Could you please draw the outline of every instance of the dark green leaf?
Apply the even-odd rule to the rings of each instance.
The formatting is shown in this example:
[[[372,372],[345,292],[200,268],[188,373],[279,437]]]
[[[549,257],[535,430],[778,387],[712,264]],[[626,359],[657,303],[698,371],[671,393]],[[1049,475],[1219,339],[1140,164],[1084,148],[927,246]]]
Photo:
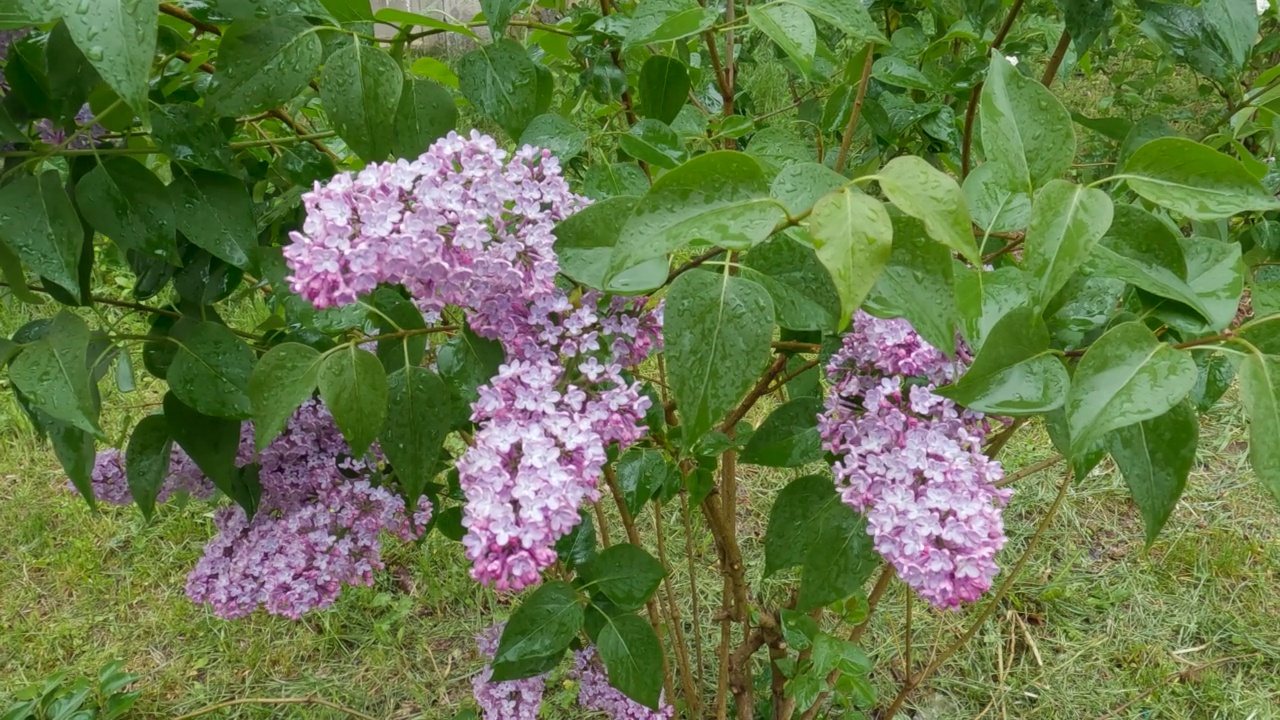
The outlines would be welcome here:
[[[67,4],[62,17],[72,38],[103,79],[128,106],[141,117],[146,118],[148,112],[147,93],[156,49],[158,5],[150,0],[95,0],[88,3]]]
[[[498,124],[513,138],[518,138],[532,119],[541,113],[539,109],[539,81],[537,68],[521,44],[507,39],[500,39],[490,45],[482,46],[463,55],[456,64],[460,90],[479,112]]]
[[[274,108],[296,97],[307,85],[321,61],[322,51],[321,41],[309,22],[301,15],[289,14],[262,20],[237,20],[225,32],[219,45],[215,65],[217,69],[206,102],[220,116],[244,116]]]
[[[972,220],[967,209],[965,196],[955,180],[920,158],[913,156],[901,156],[888,162],[875,176],[887,198],[899,209],[922,222],[929,236],[960,254],[977,267],[983,263],[973,235]]]
[[[805,76],[809,75],[812,69],[817,46],[817,31],[808,14],[802,8],[786,3],[769,3],[761,5],[748,6],[747,10],[751,23],[773,41],[796,65]]]
[[[1237,70],[1244,67],[1249,58],[1250,52],[1258,38],[1260,13],[1257,9],[1257,3],[1252,7],[1246,2],[1239,0],[1206,0],[1200,4],[1206,23],[1218,41],[1227,49],[1227,57],[1232,63],[1232,69]]]
[[[813,142],[800,134],[797,130],[787,123],[780,123],[763,128],[753,135],[745,152],[757,161],[768,178],[773,179],[784,169],[794,164],[816,162],[817,158],[816,148]]]
[[[1117,429],[1107,435],[1105,445],[1123,476],[1142,515],[1146,529],[1146,542],[1148,547],[1153,543],[1180,498],[1194,463],[1199,437],[1199,420],[1189,403],[1180,402],[1163,415]]]
[[[781,0],[787,3],[803,8],[814,17],[829,23],[841,31],[863,42],[885,45],[890,44],[871,18],[865,5],[859,0]]]
[[[1089,49],[1100,34],[1107,29],[1111,22],[1113,12],[1112,0],[1056,0],[1063,16],[1066,31],[1069,32],[1077,55],[1082,55]]]
[[[676,167],[688,157],[684,148],[682,138],[666,124],[653,118],[645,118],[636,123],[624,134],[619,136],[619,145],[623,151],[640,161],[659,167],[670,169]]]
[[[905,317],[926,341],[948,354],[953,354],[958,313],[954,287],[952,257],[947,248],[928,238],[921,223],[907,216],[893,215],[893,251],[864,305],[869,312],[886,317]]]
[[[690,447],[741,400],[769,361],[774,312],[768,293],[759,285],[743,278],[726,274],[720,275],[696,270],[681,274],[668,288],[664,316],[664,349],[670,386],[682,423],[685,446]]]
[[[1254,346],[1261,354],[1270,355],[1280,355],[1280,315],[1272,315],[1265,317],[1260,317],[1242,325],[1236,332],[1237,336]]]
[[[664,666],[661,643],[649,622],[637,616],[628,614],[612,617],[600,632],[596,644],[601,658],[607,671],[610,684],[631,699],[655,711],[659,705],[663,682]]]
[[[217,417],[244,419],[252,416],[251,403],[248,393],[249,381],[255,359],[252,350],[226,326],[213,322],[199,322],[178,340],[179,349],[167,373],[170,388],[179,399],[200,413]]]
[[[480,0],[480,5],[493,38],[497,38],[502,36],[514,12],[521,6],[526,4],[527,0]]]
[[[967,267],[962,270],[957,267],[955,280],[957,304],[964,335],[972,352],[980,352],[996,323],[1009,312],[1030,303],[1030,294],[1024,273],[1018,267],[1005,267],[992,271],[977,270]]]
[[[340,136],[355,153],[367,162],[381,162],[391,154],[396,118],[405,78],[397,62],[381,49],[353,42],[336,51],[326,59],[320,77],[320,97]]]
[[[720,14],[712,8],[701,7],[695,0],[648,0],[639,4],[626,31],[625,45],[634,46],[665,43],[697,35],[713,26]]]
[[[416,508],[418,499],[438,470],[445,440],[457,411],[454,407],[456,397],[435,372],[420,367],[406,366],[387,377],[386,425],[379,436],[381,449],[394,469],[405,497],[407,507]]]
[[[1069,113],[1052,93],[1037,81],[1018,72],[999,51],[991,54],[987,79],[982,91],[979,112],[982,145],[988,161],[997,165],[993,171],[999,183],[1009,190],[1028,193],[1063,174],[1071,164],[1075,153],[1074,128]]]
[[[342,23],[373,22],[374,18],[370,0],[319,0],[333,16],[337,20]]]
[[[529,145],[550,150],[562,163],[566,163],[582,152],[585,148],[588,137],[586,132],[576,127],[563,117],[553,113],[544,113],[534,118],[523,131],[519,141],[519,145]]]
[[[821,199],[847,183],[848,179],[825,166],[818,163],[796,163],[783,168],[773,179],[770,190],[771,195],[779,201],[791,215],[797,215],[812,208]],[[854,188],[850,188],[850,192],[859,192]]]
[[[835,330],[840,314],[840,299],[831,275],[811,247],[780,233],[748,252],[742,259],[741,275],[755,281],[767,289],[773,300],[778,322],[783,327],[794,330]]]
[[[491,379],[497,372],[504,359],[503,347],[496,341],[477,336],[469,328],[465,328],[440,347],[437,354],[437,369],[444,380],[452,386],[467,407],[478,399],[477,388]]]
[[[616,469],[617,481],[627,507],[633,516],[638,515],[647,503],[659,493],[668,483],[668,478],[676,472],[668,463],[666,456],[659,450],[641,448],[631,448],[621,455],[617,462]]]
[[[1100,190],[1075,185],[1066,181],[1054,179],[1036,194],[1026,235],[1024,254],[1024,266],[1029,280],[1036,309],[1043,309],[1083,264],[1112,223],[1113,209],[1110,197]]]
[[[169,187],[172,205],[177,211],[175,215],[176,226],[192,243],[236,267],[247,268],[257,244],[257,228],[254,216],[252,199],[243,181],[229,175],[197,169],[177,175]]]
[[[204,108],[191,104],[166,104],[154,108],[151,118],[153,139],[172,160],[213,171],[224,172],[231,170],[233,163],[232,153],[227,139]]]
[[[1189,399],[1197,412],[1204,413],[1211,409],[1233,384],[1236,372],[1234,364],[1228,356],[1218,353],[1196,353],[1194,357],[1198,370],[1197,383],[1189,395]]]
[[[81,292],[78,269],[84,237],[83,230],[75,208],[66,193],[57,171],[49,170],[38,176],[22,176],[0,189],[0,236],[27,267],[77,295]]]
[[[894,225],[881,202],[869,196],[842,189],[824,197],[815,205],[809,218],[808,231],[813,240],[817,257],[827,269],[839,295],[841,311],[837,329],[847,327],[853,315],[874,286],[891,255],[894,237]]]
[[[396,157],[411,159],[417,158],[436,140],[455,128],[458,117],[458,111],[449,92],[442,86],[434,82],[405,77],[394,121],[391,150]]]
[[[586,286],[599,289],[606,289],[606,279],[613,254],[621,231],[640,199],[629,196],[613,196],[591,205],[560,222],[555,229],[555,251],[565,275]],[[649,290],[660,287],[665,283],[668,275],[668,261],[663,257],[654,257],[622,272],[610,279],[607,288],[615,292],[633,292]]]
[[[823,403],[819,398],[801,397],[781,405],[768,416],[748,441],[739,458],[741,462],[773,467],[799,467],[822,459],[821,439],[817,427],[817,416],[823,412]]]
[[[150,520],[154,512],[156,501],[169,469],[171,448],[173,443],[164,415],[148,415],[136,425],[130,438],[125,455],[126,479],[131,495],[146,519]]]
[[[992,415],[1028,415],[1044,413],[1062,406],[1071,381],[1061,360],[1049,348],[1049,331],[1039,314],[1024,306],[1005,314],[993,327],[986,343],[962,378],[952,385],[938,388],[937,392],[968,408]]]
[[[779,492],[770,511],[770,517],[764,540],[765,564],[764,575],[767,577],[780,570],[803,565],[820,529],[820,519],[831,505],[840,502],[831,477],[820,475],[811,475],[794,480]]]
[[[176,224],[173,201],[167,188],[159,178],[138,161],[125,156],[112,156],[106,158],[75,185],[76,200],[82,214],[95,230],[116,242],[121,248],[160,258],[174,264],[178,262],[175,230]]]
[[[677,59],[661,55],[651,55],[641,70],[638,90],[640,102],[639,112],[642,116],[655,119],[669,125],[675,120],[681,109],[685,106],[691,86],[688,74],[684,64]]]
[[[1212,220],[1250,211],[1264,211],[1280,209],[1280,203],[1240,162],[1209,147],[1184,138],[1168,137],[1154,140],[1138,148],[1124,165],[1123,172],[1115,177],[1125,179],[1133,190],[1148,200],[1194,220]]]
[[[12,362],[9,369],[9,377],[15,388],[22,391],[32,405],[55,419],[66,422],[83,431],[101,436],[102,432],[98,424],[98,410],[87,366],[87,352],[90,336],[89,329],[83,320],[64,309],[56,315],[42,337],[25,345],[22,351]]]
[[[1272,356],[1250,352],[1239,365],[1240,394],[1250,418],[1250,439],[1249,456],[1254,472],[1267,490],[1280,502],[1280,440],[1280,381],[1280,360]]]
[[[866,520],[836,497],[836,501],[828,503],[823,514],[811,516],[817,525],[816,534],[802,566],[800,586],[796,609],[801,612],[809,612],[819,607],[844,599],[858,590],[878,565],[879,558],[872,546],[872,541],[866,527]]]
[[[633,163],[592,164],[585,173],[583,181],[583,194],[594,200],[602,200],[609,197],[622,196],[642,196],[650,189],[649,181],[639,166]]]
[[[644,605],[656,590],[665,574],[663,566],[644,549],[635,545],[622,543],[614,545],[600,552],[595,558],[579,567],[578,575],[592,590],[601,592],[621,610],[634,610]]]
[[[351,345],[323,357],[317,375],[320,394],[355,456],[363,456],[382,430],[386,421],[388,405],[388,381],[384,368],[375,355]]]
[[[239,475],[236,460],[241,441],[241,421],[203,415],[180,401],[173,392],[168,392],[163,399],[164,414],[171,436],[206,476],[223,492],[232,497]]]
[[[311,398],[317,385],[317,375],[321,353],[312,347],[298,343],[284,343],[273,348],[262,357],[254,367],[248,385],[248,390],[255,427],[256,451],[261,452],[283,431],[289,419],[303,402]]]
[[[989,163],[975,167],[965,179],[962,188],[973,222],[988,232],[1013,232],[1026,228],[1031,216],[1031,196],[1025,191],[1016,191],[1005,187],[998,176],[996,163]]]
[[[44,416],[44,428],[48,435],[56,457],[77,490],[86,500],[92,509],[95,505],[92,487],[92,476],[96,455],[93,435],[71,424]]]
[[[500,663],[513,663],[560,654],[567,648],[583,624],[583,611],[574,588],[564,581],[551,581],[543,584],[527,596],[511,616],[504,629],[494,660],[495,671]]]
[[[757,162],[742,153],[721,151],[701,155],[660,177],[637,206],[621,232],[612,262],[611,274],[616,275],[649,259],[662,256],[696,241],[706,242],[730,249],[745,250],[767,238],[784,215],[781,206],[768,196],[768,184]]]
[[[591,513],[582,507],[579,511],[580,522],[567,534],[558,539],[555,546],[558,557],[570,570],[589,561],[596,556],[596,535]]]
[[[1163,415],[1186,396],[1195,384],[1197,375],[1195,364],[1189,354],[1161,342],[1139,322],[1128,322],[1117,325],[1100,337],[1089,349],[1081,360],[1075,374],[1065,407],[1070,432],[1072,455],[1077,455],[1093,442],[1112,430]]]

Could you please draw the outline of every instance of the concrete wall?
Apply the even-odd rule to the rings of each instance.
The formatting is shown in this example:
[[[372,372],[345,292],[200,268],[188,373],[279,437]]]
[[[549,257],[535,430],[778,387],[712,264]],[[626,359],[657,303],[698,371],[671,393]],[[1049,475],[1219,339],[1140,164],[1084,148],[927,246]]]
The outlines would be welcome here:
[[[389,7],[417,13],[440,19],[461,22],[470,21],[480,10],[479,0],[371,0],[373,10]],[[426,39],[421,47],[433,51],[448,53],[464,52],[474,46],[474,41],[451,33]],[[476,33],[482,37],[487,37],[487,29],[477,27]],[[379,33],[388,32],[389,28],[380,28]]]

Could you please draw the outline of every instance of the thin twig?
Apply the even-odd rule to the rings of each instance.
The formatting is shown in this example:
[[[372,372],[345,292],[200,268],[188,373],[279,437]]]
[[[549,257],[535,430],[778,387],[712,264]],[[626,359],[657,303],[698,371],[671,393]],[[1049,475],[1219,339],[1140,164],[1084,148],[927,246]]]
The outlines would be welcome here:
[[[999,453],[1011,439],[1018,429],[1019,429],[1029,420],[1025,417],[1015,419],[1004,427],[999,434],[994,437],[987,445],[983,452],[990,459],[994,460]]]
[[[834,169],[838,174],[843,174],[850,153],[853,136],[855,132],[865,98],[874,61],[874,43],[869,43],[866,50],[866,55],[854,104],[842,138]]]
[[[693,537],[690,505],[686,494],[683,490],[680,494],[682,516],[685,533],[685,546],[687,565],[690,583],[691,609],[693,627],[695,662],[696,660],[698,686],[700,691],[704,684],[704,676],[703,672],[705,668],[703,648],[703,637],[700,612],[695,554],[693,550]]]
[[[743,419],[759,399],[766,394],[773,379],[784,371],[788,358],[785,354],[779,354],[773,363],[757,381],[755,385],[739,405],[729,414],[721,425],[720,430],[726,434],[730,434],[736,426],[739,421]]]
[[[698,687],[694,681],[690,665],[687,645],[680,615],[669,573],[664,573],[662,581],[668,622],[672,629],[672,643],[676,652],[678,667],[690,714],[697,718],[701,713],[701,700]],[[665,545],[665,533],[663,519],[663,507],[660,501],[655,500],[653,511],[658,557],[660,564],[665,568],[669,567]]]
[[[1064,455],[1058,454],[1057,455],[1036,463],[1020,470],[1011,475],[1004,478],[993,485],[998,488],[1010,485],[1020,480],[1050,468],[1065,460]]]
[[[242,705],[297,705],[306,704],[322,706],[364,720],[377,720],[377,718],[327,700],[311,696],[299,698],[243,698],[220,702],[174,718],[172,720],[187,720],[230,707]]]
[[[974,119],[984,83],[979,81],[972,90],[970,98],[966,111],[964,126],[962,152],[962,178],[968,176],[971,165],[971,147]],[[1002,25],[999,29],[988,50],[988,55],[993,51],[997,50],[1009,32],[1023,4],[1023,0],[1014,0],[1013,4]]]
[[[1050,87],[1058,72],[1067,51],[1070,45],[1071,39],[1070,33],[1064,29],[1041,78],[1041,82],[1046,88]]]
[[[207,23],[196,18],[192,15],[184,8],[167,3],[159,3],[159,11],[164,14],[169,15],[193,26],[197,31],[222,36],[222,30],[218,26]]]
[[[716,248],[691,259],[679,267],[671,271],[667,279],[666,284],[668,285],[675,280],[678,276],[703,264],[713,259],[726,252],[723,248]]]

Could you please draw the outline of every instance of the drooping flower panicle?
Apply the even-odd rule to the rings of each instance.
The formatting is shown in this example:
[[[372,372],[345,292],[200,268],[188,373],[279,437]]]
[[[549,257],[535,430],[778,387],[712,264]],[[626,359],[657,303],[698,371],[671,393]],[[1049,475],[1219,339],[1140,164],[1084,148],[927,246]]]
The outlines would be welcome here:
[[[569,675],[579,682],[578,704],[582,709],[593,712],[602,712],[611,720],[672,720],[676,710],[660,696],[659,709],[655,711],[631,699],[610,684],[605,670],[594,647],[589,646],[574,653],[574,667]]]
[[[980,450],[989,424],[980,414],[965,410],[933,392],[933,388],[956,379],[963,367],[923,340],[905,320],[883,320],[859,311],[841,349],[831,359],[826,369],[831,385],[819,423],[824,448],[840,457],[832,467],[843,502],[866,515],[874,546],[910,587],[936,607],[953,608],[982,596],[998,572],[995,556],[1005,542],[1001,511],[1012,491],[993,486],[1003,476],[1000,464],[985,457]]]
[[[543,697],[546,674],[525,679],[491,682],[493,671],[490,663],[496,654],[505,623],[500,623],[477,635],[476,639],[479,652],[487,661],[481,672],[472,678],[473,696],[479,708],[482,720],[536,720]]]

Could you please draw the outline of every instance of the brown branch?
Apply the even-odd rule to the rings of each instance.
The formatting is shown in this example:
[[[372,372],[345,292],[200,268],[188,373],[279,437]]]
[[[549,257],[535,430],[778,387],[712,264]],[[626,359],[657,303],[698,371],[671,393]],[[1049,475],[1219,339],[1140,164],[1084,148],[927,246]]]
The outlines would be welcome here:
[[[696,562],[692,542],[693,537],[691,515],[691,511],[686,494],[683,490],[680,494],[681,502],[681,510],[685,533],[685,550],[690,583],[691,611],[693,628],[695,660],[698,674],[697,680],[699,689],[703,686],[704,677],[703,673],[705,668],[703,646],[703,637],[699,604]]]
[[[1046,88],[1050,87],[1058,72],[1067,51],[1070,45],[1071,39],[1070,33],[1064,29],[1041,78],[1041,82]]]
[[[681,617],[672,586],[669,571],[662,578],[667,619],[672,629],[672,643],[675,649],[682,684],[691,715],[698,717],[701,713],[701,700],[698,687],[693,678],[690,665],[687,645],[682,624]],[[663,505],[656,499],[653,511],[658,558],[663,568],[669,568],[665,544],[665,533],[663,519]]]
[[[674,281],[678,276],[703,264],[713,259],[726,252],[723,248],[716,248],[693,258],[676,269],[671,271],[666,281],[667,286]]]
[[[837,173],[843,174],[850,152],[853,136],[856,129],[868,87],[874,59],[874,43],[868,43],[866,55],[854,104],[842,138],[834,168]]]
[[[1005,426],[988,444],[983,452],[989,458],[994,460],[999,453],[1016,432],[1020,428],[1027,423],[1028,418],[1017,418]]]
[[[819,359],[815,358],[805,362],[795,370],[781,377],[769,389],[765,394],[770,394],[783,388],[789,382],[805,372],[815,367],[819,364]]]
[[[242,705],[299,705],[306,704],[322,706],[364,720],[378,720],[374,717],[330,701],[312,696],[298,698],[241,698],[217,703],[183,715],[177,716],[172,720],[188,720],[230,707]]]
[[[210,24],[200,20],[192,15],[184,8],[167,3],[160,3],[159,7],[159,11],[164,14],[169,15],[193,26],[198,32],[202,32],[220,36],[222,35],[222,30],[218,26]]]
[[[891,704],[882,716],[884,720],[891,720],[902,705],[912,690],[919,686],[926,680],[947,660],[970,640],[993,613],[1012,587],[1026,565],[1062,504],[1072,481],[1072,471],[1068,469],[1060,486],[1057,495],[1022,553],[992,598],[967,629],[957,640],[937,655],[920,673],[908,678]]]
[[[984,264],[989,263],[1003,255],[1015,250],[1023,244],[1025,240],[1025,235],[1012,240],[1002,247],[994,251],[983,257]],[[994,232],[991,236],[995,236]]]
[[[789,356],[779,353],[773,363],[757,381],[754,387],[732,412],[727,417],[720,427],[721,433],[730,434],[740,420],[742,420],[760,398],[766,394],[774,378],[784,371]]]
[[[816,353],[821,351],[823,345],[816,343],[809,343],[794,341],[775,341],[770,344],[773,349],[782,351],[808,353]]]
[[[1059,454],[1044,460],[1036,463],[1020,470],[1011,475],[1004,478],[993,485],[998,488],[1010,485],[1020,480],[1050,468],[1056,465],[1065,459],[1063,455]]]
[[[629,125],[634,125],[638,121],[629,87],[624,87],[621,98],[625,114]],[[611,60],[615,67],[625,76],[626,71],[619,50],[611,44],[610,51]],[[609,16],[613,11],[612,3],[608,0],[600,0],[601,14],[605,17]],[[642,166],[648,174],[647,164],[641,162]]]
[[[966,111],[964,126],[962,152],[962,179],[968,175],[971,167],[971,147],[974,119],[984,83],[980,82],[973,87]],[[999,29],[988,50],[988,55],[993,51],[997,50],[1009,32],[1015,19],[1023,4],[1023,0],[1014,0],[1013,4],[1002,25]]]

